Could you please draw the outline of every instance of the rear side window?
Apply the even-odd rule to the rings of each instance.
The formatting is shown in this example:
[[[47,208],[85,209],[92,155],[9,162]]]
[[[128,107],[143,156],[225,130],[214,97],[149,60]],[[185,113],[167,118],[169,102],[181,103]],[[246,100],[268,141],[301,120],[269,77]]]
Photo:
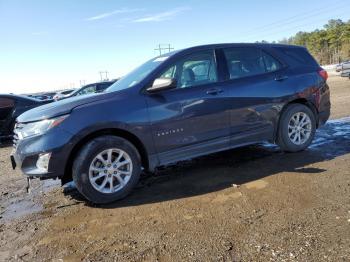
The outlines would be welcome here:
[[[284,47],[280,47],[279,50],[285,55],[288,60],[287,62],[292,65],[302,66],[306,66],[319,67],[318,63],[316,61],[306,49],[302,48],[297,48],[293,47],[293,48]]]
[[[96,92],[101,92],[108,88],[111,84],[109,83],[101,83],[103,84],[98,84],[96,87]]]
[[[263,60],[264,60],[265,68],[266,72],[271,72],[279,70],[281,67],[281,66],[280,62],[275,59],[271,56],[264,52],[262,52]]]
[[[257,48],[247,47],[249,48],[232,48],[224,49],[224,54],[227,62],[227,66],[230,78],[231,79],[235,79],[262,74],[279,70],[282,67],[279,61],[278,61],[270,55],[263,51]]]

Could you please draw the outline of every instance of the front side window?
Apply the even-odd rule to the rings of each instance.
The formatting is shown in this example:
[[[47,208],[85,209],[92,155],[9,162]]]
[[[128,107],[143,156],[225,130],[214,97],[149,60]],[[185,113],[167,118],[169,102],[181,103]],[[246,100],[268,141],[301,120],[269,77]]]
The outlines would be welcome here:
[[[167,68],[160,76],[162,78],[175,78],[177,81],[177,88],[185,88],[207,84],[217,82],[217,73],[215,59],[213,50],[209,50],[189,55],[181,59],[174,64]]]
[[[230,79],[236,79],[244,77],[252,76],[275,71],[281,68],[281,65],[278,61],[268,54],[259,49],[250,47],[245,47],[243,48],[228,48],[223,50],[227,62],[227,66],[229,74]]]

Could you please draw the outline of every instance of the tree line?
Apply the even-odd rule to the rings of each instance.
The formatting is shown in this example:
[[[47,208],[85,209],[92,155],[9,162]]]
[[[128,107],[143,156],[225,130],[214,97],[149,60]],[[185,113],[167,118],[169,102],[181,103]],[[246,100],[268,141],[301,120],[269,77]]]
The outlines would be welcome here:
[[[330,64],[334,64],[349,60],[350,60],[350,20],[346,22],[339,19],[333,19],[328,21],[327,25],[324,25],[323,29],[318,29],[311,32],[299,32],[295,35],[289,38],[284,39],[277,42],[284,44],[288,44],[305,46],[310,52],[318,61],[321,65]]]

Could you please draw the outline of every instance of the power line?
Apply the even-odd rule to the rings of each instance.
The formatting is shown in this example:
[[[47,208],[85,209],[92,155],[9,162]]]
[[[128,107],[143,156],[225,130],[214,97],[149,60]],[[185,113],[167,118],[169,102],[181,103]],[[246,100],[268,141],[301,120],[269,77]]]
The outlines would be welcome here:
[[[99,74],[100,74],[100,78],[101,82],[104,81],[109,80],[108,76],[109,72],[107,71],[100,71]],[[102,76],[105,75],[105,77]]]
[[[308,12],[303,12],[299,14],[283,19],[267,24],[242,32],[246,34],[246,33],[255,32],[255,31],[271,27],[275,27],[276,25],[281,26],[279,25],[294,23],[292,22],[297,21],[303,17],[307,18],[319,15],[321,13],[329,13],[330,10],[336,10],[342,7],[348,6],[348,3],[345,4],[343,0],[341,1],[336,1],[331,7],[327,6],[307,11]],[[337,5],[338,3],[342,4],[338,6]]]
[[[244,39],[248,40],[253,38],[257,38],[269,36],[274,34],[279,33],[283,31],[284,32],[288,32],[294,29],[309,25],[311,21],[314,22],[324,21],[326,19],[331,19],[329,18],[321,18],[323,19],[312,20],[307,23],[300,24],[292,27],[288,27],[284,29],[278,28],[278,30],[277,31],[273,31],[268,33],[264,32],[260,32],[256,34],[252,34],[252,35]],[[336,14],[336,16],[340,16],[341,15],[349,13],[347,12],[344,12]],[[271,30],[267,30],[265,31],[269,31]],[[284,27],[283,25],[282,28]],[[334,14],[333,16],[335,16]]]
[[[162,55],[162,51],[164,50],[169,51],[164,53],[168,53],[172,51],[170,50],[174,50],[173,46],[172,48],[170,44],[158,44],[158,48],[157,48],[153,50],[158,51],[160,56]]]

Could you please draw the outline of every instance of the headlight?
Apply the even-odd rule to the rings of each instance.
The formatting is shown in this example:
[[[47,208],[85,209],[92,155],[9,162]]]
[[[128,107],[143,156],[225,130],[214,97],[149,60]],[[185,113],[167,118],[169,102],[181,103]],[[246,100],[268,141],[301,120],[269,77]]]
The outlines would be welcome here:
[[[48,119],[30,123],[24,124],[23,125],[21,129],[15,131],[19,139],[23,139],[29,137],[43,134],[47,132],[47,131],[63,122],[64,119],[68,117],[68,115],[64,115],[56,118]]]

